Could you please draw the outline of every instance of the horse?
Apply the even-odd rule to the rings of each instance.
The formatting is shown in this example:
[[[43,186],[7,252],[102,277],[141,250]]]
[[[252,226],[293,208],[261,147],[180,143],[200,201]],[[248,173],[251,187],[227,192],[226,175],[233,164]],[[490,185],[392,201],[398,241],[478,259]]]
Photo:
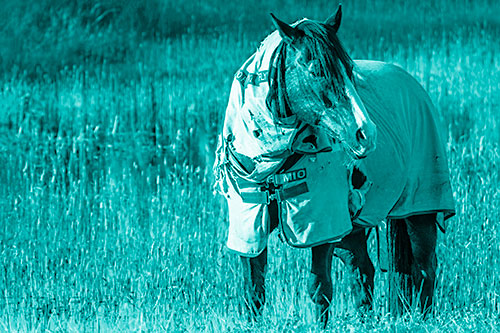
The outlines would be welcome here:
[[[352,60],[337,37],[342,13],[340,5],[336,13],[323,22],[305,19],[290,25],[271,15],[276,30],[263,41],[257,52],[248,59],[235,76],[216,155],[215,172],[218,189],[227,197],[230,221],[227,248],[241,256],[245,288],[244,299],[251,318],[259,317],[265,300],[265,277],[267,262],[267,236],[278,227],[282,236],[291,246],[311,248],[312,259],[309,293],[316,307],[318,320],[325,327],[328,321],[332,290],[331,267],[333,255],[339,257],[356,277],[351,280],[358,308],[362,311],[372,309],[374,267],[367,254],[367,230],[385,219],[393,221],[395,258],[402,258],[392,269],[412,277],[408,280],[420,289],[420,304],[424,312],[431,308],[437,261],[435,255],[437,213],[452,217],[454,210],[444,147],[440,137],[434,108],[423,88],[405,71],[396,66],[380,62]]]

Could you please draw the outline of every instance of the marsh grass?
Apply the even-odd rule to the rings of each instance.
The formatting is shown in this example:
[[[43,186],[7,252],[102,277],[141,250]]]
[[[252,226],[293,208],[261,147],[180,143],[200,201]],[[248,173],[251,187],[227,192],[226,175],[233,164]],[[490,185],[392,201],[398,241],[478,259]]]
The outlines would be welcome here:
[[[304,16],[323,18],[331,3],[303,6],[293,2],[279,1],[261,5],[254,11],[244,5],[238,15],[215,17],[210,27],[204,15],[219,7],[224,14],[239,8],[192,4],[198,21],[184,26],[173,19],[168,32],[155,27],[154,19],[143,26],[158,33],[141,36],[141,26],[130,23],[129,31],[107,39],[131,14],[110,13],[92,33],[80,35],[81,45],[101,57],[82,57],[66,47],[65,37],[51,44],[50,30],[45,31],[44,44],[58,46],[47,53],[36,49],[20,58],[4,56],[4,64],[18,63],[2,73],[0,95],[0,330],[11,331],[151,330],[158,331],[314,331],[313,306],[306,293],[307,275],[310,260],[308,251],[289,248],[273,235],[270,240],[268,299],[262,320],[252,325],[242,319],[240,298],[241,280],[238,258],[224,250],[227,219],[223,199],[212,194],[211,167],[216,134],[220,128],[233,73],[271,29],[266,13],[271,10],[289,21]],[[346,3],[342,39],[354,57],[396,62],[415,76],[429,92],[446,127],[448,155],[457,213],[439,237],[438,255],[439,261],[435,317],[425,321],[415,312],[398,319],[387,314],[387,276],[378,272],[374,317],[362,322],[354,315],[343,266],[335,259],[333,273],[335,279],[331,331],[387,330],[400,331],[497,331],[500,309],[500,246],[498,240],[500,164],[499,87],[500,54],[498,18],[493,17],[495,2],[423,2],[414,3],[362,2]],[[88,29],[83,16],[77,16],[61,1],[65,19],[75,24],[61,28],[59,34]],[[115,3],[102,1],[101,11]],[[31,45],[27,39],[21,50]]]

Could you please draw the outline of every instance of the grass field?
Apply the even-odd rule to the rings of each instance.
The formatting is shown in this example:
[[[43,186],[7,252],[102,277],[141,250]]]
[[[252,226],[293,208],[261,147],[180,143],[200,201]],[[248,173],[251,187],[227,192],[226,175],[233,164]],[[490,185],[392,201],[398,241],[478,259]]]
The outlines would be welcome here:
[[[178,7],[171,1],[150,0],[137,5],[118,0],[84,1],[81,7],[66,1],[7,1],[0,13],[4,24],[0,31],[0,301],[0,331],[130,331],[314,331],[313,306],[306,293],[310,251],[290,248],[271,236],[268,280],[268,301],[261,321],[249,325],[241,316],[239,259],[223,250],[228,222],[223,199],[213,195],[211,170],[215,138],[221,126],[233,73],[272,29],[268,13],[272,12],[288,22],[305,16],[324,20],[337,6],[329,1],[276,0],[248,5],[227,4],[222,1],[184,3]],[[394,319],[386,311],[386,277],[378,272],[375,317],[362,323],[354,314],[341,263],[335,261],[333,318],[328,328],[334,331],[500,331],[500,118],[500,4],[495,1],[345,1],[341,38],[353,58],[383,60],[401,65],[420,81],[432,97],[447,128],[447,148],[457,215],[449,221],[447,232],[439,235],[438,254],[439,264],[435,316],[425,322],[416,314]]]

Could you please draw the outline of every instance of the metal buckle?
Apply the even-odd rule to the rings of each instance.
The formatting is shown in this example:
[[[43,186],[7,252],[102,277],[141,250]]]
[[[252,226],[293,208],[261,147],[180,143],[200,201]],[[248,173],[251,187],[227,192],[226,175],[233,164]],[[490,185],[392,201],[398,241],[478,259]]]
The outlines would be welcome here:
[[[278,203],[282,201],[281,191],[282,190],[276,189],[274,195],[275,198]]]
[[[265,193],[266,200],[266,204],[268,205],[270,204],[272,195],[269,192],[269,190],[262,191]]]

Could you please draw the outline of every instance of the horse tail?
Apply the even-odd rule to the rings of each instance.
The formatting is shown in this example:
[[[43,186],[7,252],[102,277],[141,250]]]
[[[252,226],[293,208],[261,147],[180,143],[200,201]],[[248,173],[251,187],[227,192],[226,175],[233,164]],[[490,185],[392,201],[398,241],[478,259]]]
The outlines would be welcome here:
[[[402,313],[403,309],[409,307],[411,300],[411,272],[412,256],[411,245],[407,230],[407,227],[404,219],[388,220],[387,227],[387,234],[389,253],[389,289],[388,308],[391,313]]]

